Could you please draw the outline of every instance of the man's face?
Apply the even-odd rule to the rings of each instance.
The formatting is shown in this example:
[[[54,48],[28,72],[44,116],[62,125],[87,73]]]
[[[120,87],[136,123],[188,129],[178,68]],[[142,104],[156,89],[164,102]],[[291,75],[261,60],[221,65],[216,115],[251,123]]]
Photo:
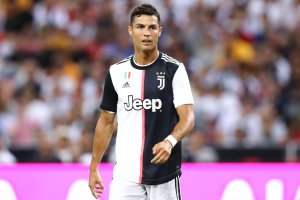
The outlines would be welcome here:
[[[160,36],[162,29],[163,28],[159,26],[157,17],[155,16],[143,15],[135,17],[135,18],[132,25],[128,27],[128,31],[129,33],[132,37],[135,49],[136,50],[145,52],[152,51],[156,48],[157,48],[158,37]]]

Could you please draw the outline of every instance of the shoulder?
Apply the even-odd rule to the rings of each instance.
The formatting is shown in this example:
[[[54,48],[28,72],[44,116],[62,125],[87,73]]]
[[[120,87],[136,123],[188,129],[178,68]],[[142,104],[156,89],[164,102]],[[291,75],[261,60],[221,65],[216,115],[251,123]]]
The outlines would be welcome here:
[[[172,57],[164,53],[162,53],[161,59],[163,60],[167,63],[169,63],[177,66],[177,67],[183,64],[183,63]]]
[[[132,56],[133,55],[129,56],[126,58],[110,66],[110,70],[116,70],[121,67],[125,65],[131,64],[130,63],[130,61],[132,57]]]

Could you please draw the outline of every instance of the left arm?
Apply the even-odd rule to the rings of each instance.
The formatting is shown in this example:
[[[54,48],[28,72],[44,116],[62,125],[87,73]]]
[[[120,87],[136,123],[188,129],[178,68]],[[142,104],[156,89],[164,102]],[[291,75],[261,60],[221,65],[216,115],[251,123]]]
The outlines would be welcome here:
[[[184,137],[186,137],[193,128],[194,126],[194,119],[195,121],[193,106],[192,104],[183,104],[185,105],[177,106],[176,110],[179,116],[179,121],[174,128],[171,134],[170,135],[175,138],[177,142],[181,141]],[[154,145],[153,150],[154,157],[151,161],[151,163],[158,164],[162,164],[166,162],[169,158],[171,154],[171,151],[173,147],[170,141],[166,139]]]

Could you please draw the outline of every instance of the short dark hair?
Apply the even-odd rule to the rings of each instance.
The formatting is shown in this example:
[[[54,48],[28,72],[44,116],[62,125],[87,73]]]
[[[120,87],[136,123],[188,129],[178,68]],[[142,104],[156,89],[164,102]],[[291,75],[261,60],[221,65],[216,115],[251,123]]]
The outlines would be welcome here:
[[[138,17],[142,15],[147,15],[151,16],[153,15],[157,17],[159,25],[160,23],[160,15],[157,10],[153,5],[149,4],[142,4],[142,5],[135,7],[131,13],[130,20],[130,25],[132,25],[135,18],[136,17]]]

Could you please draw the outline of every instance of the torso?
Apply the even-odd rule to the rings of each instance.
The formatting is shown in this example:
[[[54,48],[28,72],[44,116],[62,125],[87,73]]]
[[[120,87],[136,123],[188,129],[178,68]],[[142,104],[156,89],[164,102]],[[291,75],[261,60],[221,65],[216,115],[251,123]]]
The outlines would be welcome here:
[[[173,80],[175,75],[179,68],[184,66],[181,63],[161,52],[158,57],[152,64],[145,66],[139,66],[135,64],[132,57],[130,57],[112,66],[109,71],[117,99],[116,103],[110,105],[116,104],[116,108],[118,123],[118,127],[116,149],[116,163],[114,175],[136,183],[153,184],[164,183],[181,174],[180,168],[181,162],[181,147],[180,143],[173,149],[170,159],[164,165],[156,165],[149,162],[153,159],[152,148],[155,144],[161,141],[171,133],[178,120],[178,118],[174,104],[174,94],[173,90],[174,84]],[[191,101],[191,97],[187,94],[187,102]]]

